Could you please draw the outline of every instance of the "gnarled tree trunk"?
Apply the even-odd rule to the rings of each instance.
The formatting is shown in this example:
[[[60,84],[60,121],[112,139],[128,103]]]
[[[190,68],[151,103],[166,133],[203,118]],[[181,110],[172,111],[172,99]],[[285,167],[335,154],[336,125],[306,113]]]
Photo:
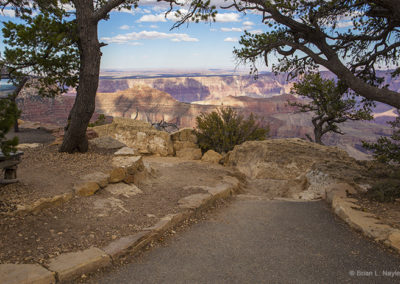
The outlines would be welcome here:
[[[100,44],[98,40],[98,20],[94,19],[94,8],[92,0],[75,0],[74,3],[76,10],[76,16],[79,40],[78,44],[80,52],[80,70],[79,85],[77,89],[77,95],[73,106],[71,110],[63,142],[60,148],[60,152],[66,152],[71,153],[76,151],[85,152],[88,150],[88,141],[86,135],[86,129],[95,109],[95,99],[98,86],[101,54],[100,49]]]

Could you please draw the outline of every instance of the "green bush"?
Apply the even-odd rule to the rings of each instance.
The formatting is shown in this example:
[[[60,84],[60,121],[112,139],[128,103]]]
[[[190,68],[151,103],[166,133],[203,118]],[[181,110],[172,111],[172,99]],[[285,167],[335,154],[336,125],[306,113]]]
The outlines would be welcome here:
[[[374,200],[380,202],[394,202],[396,198],[400,198],[400,180],[396,179],[388,179],[386,180],[380,181],[376,183],[368,190],[366,195],[369,199]]]
[[[256,117],[251,113],[249,117],[246,120],[243,115],[239,115],[236,111],[229,107],[225,108],[221,108],[210,113],[201,113],[196,119],[197,126],[196,133],[199,145],[203,152],[209,150],[213,150],[219,153],[227,152],[233,149],[235,145],[238,145],[246,141],[255,140],[264,140],[267,136],[269,129],[267,126],[262,126],[262,121],[256,121]]]
[[[19,116],[20,113],[15,103],[10,100],[6,99],[0,99],[0,148],[1,152],[5,155],[9,155],[11,152],[15,152],[18,144],[18,138],[16,137],[10,140],[6,139],[6,135],[10,130]]]
[[[375,159],[383,163],[400,164],[400,117],[396,117],[395,121],[387,123],[392,127],[393,131],[392,135],[388,137],[382,136],[378,139],[376,143],[369,143],[362,140],[363,147],[369,150],[373,151]]]

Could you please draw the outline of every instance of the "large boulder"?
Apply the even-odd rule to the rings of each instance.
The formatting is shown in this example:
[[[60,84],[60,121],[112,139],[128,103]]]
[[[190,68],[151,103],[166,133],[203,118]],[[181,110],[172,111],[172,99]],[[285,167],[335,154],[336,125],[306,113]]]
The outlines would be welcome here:
[[[183,128],[171,134],[171,137],[172,141],[184,141],[191,142],[196,144],[197,142],[197,137],[193,128]]]
[[[90,140],[89,144],[90,143],[95,146],[102,149],[115,150],[122,148],[126,146],[124,143],[122,143],[116,139],[113,138],[109,136],[104,136],[102,137],[98,137]]]
[[[250,178],[250,182],[254,190],[260,190],[266,194],[271,198],[278,197],[285,197],[310,200],[323,198],[331,185],[340,182],[345,182],[350,184],[354,184],[363,177],[360,176],[367,171],[364,162],[357,161],[349,156],[345,151],[338,148],[325,146],[309,142],[301,139],[294,138],[292,139],[274,139],[262,141],[249,141],[235,147],[223,160],[224,164],[228,166],[233,166]]]
[[[202,153],[200,149],[198,148],[185,148],[176,152],[176,157],[177,157],[188,160],[200,160],[202,157]]]
[[[99,126],[93,128],[100,137],[106,136],[110,136],[123,143],[130,148],[137,149],[140,154],[146,154],[164,156],[173,155],[174,151],[173,148],[173,144],[169,133],[155,130],[149,123],[142,121],[126,118],[120,118],[116,117],[111,124]]]
[[[222,155],[212,150],[208,150],[203,156],[201,160],[204,162],[219,163],[220,161],[223,157]]]
[[[200,149],[199,148],[197,144],[197,137],[193,128],[184,128],[171,134],[171,139],[173,143],[173,147],[174,151],[175,152],[177,157],[181,157],[185,156],[185,158],[190,158],[190,156],[195,157],[195,159],[200,159],[201,155],[200,154],[200,158],[198,158],[199,154],[198,154]]]
[[[224,164],[228,166],[234,166],[240,171],[251,178],[264,179],[295,179],[305,174],[312,169],[315,164],[337,163],[343,165],[347,163],[354,164],[355,160],[349,156],[345,151],[335,147],[330,147],[321,145],[296,138],[291,139],[273,139],[261,141],[249,141],[237,146],[230,152],[224,160]]]

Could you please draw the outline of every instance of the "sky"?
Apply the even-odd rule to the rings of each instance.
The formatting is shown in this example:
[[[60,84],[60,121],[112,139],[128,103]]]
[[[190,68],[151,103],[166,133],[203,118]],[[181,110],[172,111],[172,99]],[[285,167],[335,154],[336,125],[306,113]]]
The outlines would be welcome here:
[[[106,21],[101,21],[99,25],[99,39],[109,45],[102,48],[102,55],[101,69],[154,70],[167,69],[186,70],[219,69],[231,69],[245,70],[245,66],[238,66],[233,54],[234,46],[239,47],[238,41],[245,30],[255,33],[260,33],[265,29],[265,25],[261,23],[261,16],[253,14],[241,14],[231,10],[219,10],[215,23],[193,23],[182,25],[179,29],[170,30],[176,19],[173,12],[166,17],[164,12],[169,8],[164,4],[148,2],[152,0],[141,0],[137,9],[111,12],[110,19]],[[4,10],[3,15],[0,15],[0,22],[10,20],[16,20],[11,10]],[[5,47],[1,43],[0,52]],[[260,69],[265,69],[265,66],[259,65]]]

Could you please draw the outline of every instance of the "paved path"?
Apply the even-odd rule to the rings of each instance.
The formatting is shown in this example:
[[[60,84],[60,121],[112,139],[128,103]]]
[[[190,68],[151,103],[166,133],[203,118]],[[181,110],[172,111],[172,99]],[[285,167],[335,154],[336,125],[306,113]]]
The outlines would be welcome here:
[[[239,198],[226,208],[219,211],[210,219],[194,225],[187,231],[173,238],[167,246],[156,248],[146,253],[144,257],[115,271],[110,272],[94,281],[101,283],[309,283],[400,283],[400,275],[394,277],[382,276],[350,276],[353,272],[357,274],[380,274],[384,271],[400,271],[400,258],[354,232],[345,224],[333,216],[328,207],[323,201],[313,202],[300,202],[257,200]]]

